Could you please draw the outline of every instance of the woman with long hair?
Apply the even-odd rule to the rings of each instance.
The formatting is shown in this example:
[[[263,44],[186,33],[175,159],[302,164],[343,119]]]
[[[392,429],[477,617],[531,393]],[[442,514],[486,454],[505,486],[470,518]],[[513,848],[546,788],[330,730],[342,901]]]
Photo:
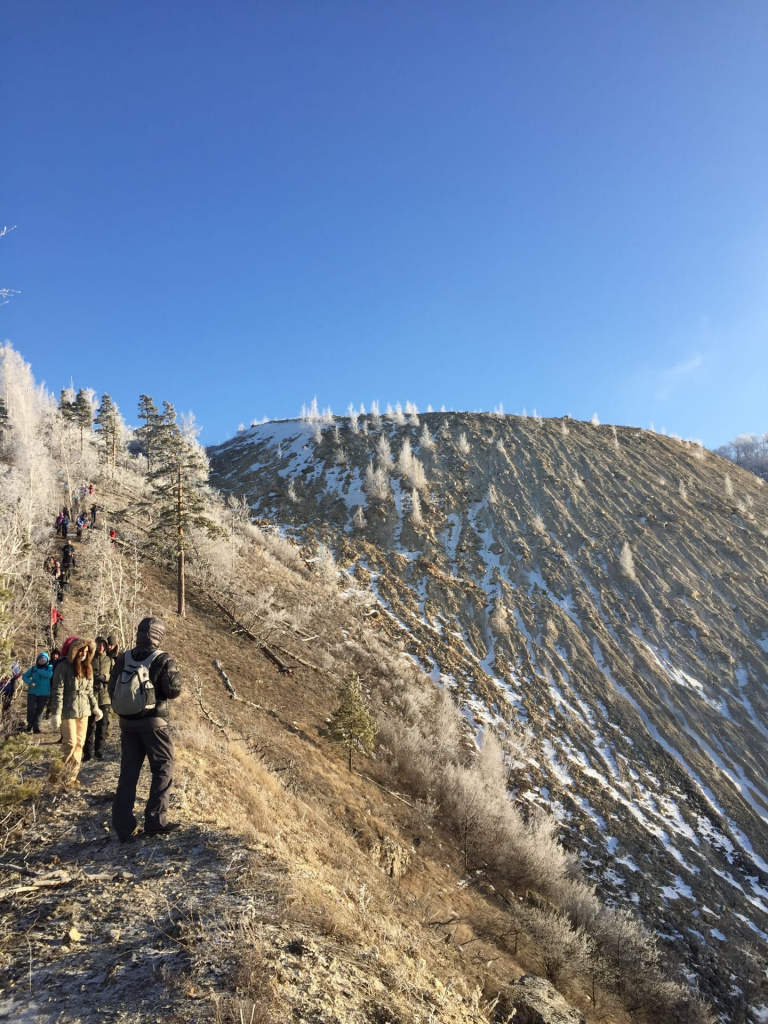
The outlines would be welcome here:
[[[63,759],[60,767],[70,783],[78,786],[77,777],[82,761],[89,717],[93,715],[96,721],[100,720],[103,714],[94,695],[92,661],[96,646],[93,640],[74,638],[69,645],[66,655],[55,668],[52,684],[51,720],[54,730],[61,730]]]

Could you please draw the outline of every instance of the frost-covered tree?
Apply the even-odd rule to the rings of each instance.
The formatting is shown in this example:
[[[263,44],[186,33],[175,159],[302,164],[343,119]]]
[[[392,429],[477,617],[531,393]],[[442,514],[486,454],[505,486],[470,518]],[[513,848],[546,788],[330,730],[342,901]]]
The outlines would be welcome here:
[[[374,500],[384,501],[391,496],[389,473],[381,465],[374,467],[373,463],[369,463],[366,469],[363,485],[363,489],[369,499]]]
[[[737,465],[754,473],[764,479],[768,480],[768,433],[759,434],[743,434],[715,450],[716,454],[728,459]],[[695,453],[700,459],[705,453],[698,441],[699,448]]]
[[[388,472],[394,468],[394,461],[389,441],[384,433],[380,437],[376,447],[377,460],[378,466]]]
[[[464,431],[460,435],[457,443],[457,447],[460,453],[465,456],[469,455],[471,450],[471,446]]]
[[[419,436],[419,443],[420,447],[428,449],[434,449],[435,442],[425,422]]]
[[[426,478],[422,464],[413,453],[411,448],[410,439],[405,437],[398,458],[397,465],[397,469],[400,474],[411,486],[415,490],[425,489],[427,485]]]
[[[418,490],[414,488],[411,493],[411,521],[414,525],[418,526],[422,525],[424,521],[422,512],[421,503]]]
[[[362,531],[366,525],[366,520],[362,506],[358,504],[352,517],[352,528],[357,531]]]
[[[374,429],[379,429],[381,425],[381,418],[378,400],[374,400],[371,404],[371,421]]]
[[[348,415],[350,423],[350,427],[353,434],[357,434],[359,431],[358,418],[358,414],[351,402],[348,407]]]
[[[600,422],[597,413],[595,412],[590,420],[590,424],[594,427],[600,426]]]

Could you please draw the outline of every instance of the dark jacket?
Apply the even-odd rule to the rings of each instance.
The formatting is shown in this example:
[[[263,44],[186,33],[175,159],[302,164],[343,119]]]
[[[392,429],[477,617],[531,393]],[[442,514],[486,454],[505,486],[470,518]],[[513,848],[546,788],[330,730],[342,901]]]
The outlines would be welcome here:
[[[108,687],[110,677],[114,664],[114,660],[105,652],[100,653],[98,652],[93,656],[92,666],[94,681],[94,692],[97,701],[100,707],[108,706],[111,702]],[[98,647],[99,641],[103,642],[102,638],[97,638],[96,642]]]
[[[71,567],[76,568],[75,547],[69,543],[62,548],[62,567],[65,568]]]
[[[166,652],[160,652],[149,667],[149,676],[156,693],[156,707],[137,715],[120,716],[121,728],[130,731],[166,728],[168,719],[168,701],[177,698],[181,692],[182,684],[177,665],[172,657]],[[165,632],[165,625],[161,620],[149,617],[142,620],[138,627],[136,645],[129,653],[135,661],[143,660],[159,647]],[[114,695],[114,689],[123,671],[125,663],[125,652],[118,656],[109,678],[108,690],[111,699]]]

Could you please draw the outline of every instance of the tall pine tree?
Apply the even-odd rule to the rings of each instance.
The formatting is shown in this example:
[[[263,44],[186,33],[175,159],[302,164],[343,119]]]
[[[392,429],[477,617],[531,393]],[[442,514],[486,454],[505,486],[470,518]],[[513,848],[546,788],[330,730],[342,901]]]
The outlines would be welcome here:
[[[139,400],[138,415],[139,419],[144,421],[143,426],[136,429],[135,434],[147,459],[148,472],[152,472],[157,444],[158,435],[163,425],[163,419],[153,399],[146,395],[141,395]]]
[[[80,450],[82,455],[84,442],[84,433],[86,430],[90,431],[93,426],[93,406],[88,394],[83,388],[78,390],[73,407],[73,420],[79,428],[80,438]]]
[[[110,467],[114,474],[116,463],[116,456],[122,425],[119,410],[110,395],[104,393],[102,397],[101,403],[94,420],[98,430],[104,451],[106,464]]]
[[[164,402],[164,410],[155,423],[152,444],[154,470],[148,476],[153,489],[152,504],[154,519],[150,532],[155,543],[169,553],[174,551],[177,564],[177,611],[179,615],[185,615],[185,555],[191,526],[204,528],[211,536],[225,531],[208,515],[206,496],[208,473],[207,461],[201,445],[187,439],[179,426],[174,405]]]

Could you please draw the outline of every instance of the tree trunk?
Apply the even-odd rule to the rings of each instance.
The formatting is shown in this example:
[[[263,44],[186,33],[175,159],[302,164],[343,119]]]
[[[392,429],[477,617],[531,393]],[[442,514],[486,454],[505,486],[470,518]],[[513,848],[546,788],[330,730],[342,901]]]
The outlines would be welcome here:
[[[183,499],[182,490],[182,477],[181,466],[178,466],[178,475],[177,508],[178,538],[178,578],[177,601],[177,613],[181,616],[185,616],[185,589],[184,566],[183,528],[182,521],[182,503]]]
[[[352,770],[352,742],[350,742],[348,749],[348,768],[351,773]]]

